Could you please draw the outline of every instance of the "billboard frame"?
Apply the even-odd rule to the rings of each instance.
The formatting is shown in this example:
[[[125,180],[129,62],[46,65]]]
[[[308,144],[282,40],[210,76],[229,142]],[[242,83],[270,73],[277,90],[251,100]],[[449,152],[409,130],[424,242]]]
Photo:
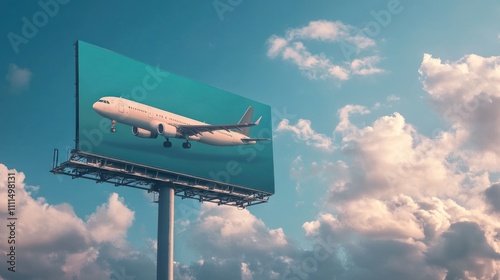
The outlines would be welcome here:
[[[78,41],[76,41],[74,45],[75,45],[75,107],[76,105],[75,111],[76,115],[75,120],[76,124],[75,125],[75,150],[78,150],[79,144],[79,129],[80,131],[79,124],[79,63],[78,54],[79,48]]]
[[[138,161],[131,158],[126,158],[121,160],[130,164],[143,165],[148,165],[148,168],[153,168],[174,174],[181,174],[186,177],[190,176],[194,179],[203,179],[207,181],[214,182],[221,186],[226,185],[234,187],[235,191],[245,195],[251,192],[261,193],[269,196],[275,194],[275,188],[274,175],[272,175],[272,181],[264,184],[254,185],[250,185],[247,181],[243,182],[241,180],[238,182],[232,178],[230,183],[229,178],[225,179],[224,175],[229,172],[228,176],[233,177],[232,171],[223,172],[225,167],[218,166],[222,169],[214,169],[222,171],[216,174],[209,172],[210,176],[203,174],[192,173],[184,169],[176,170],[175,166],[162,166],[154,164],[150,162]],[[97,157],[108,158],[113,158],[117,160],[121,157],[116,154],[112,155],[96,151],[88,150],[81,147],[81,143],[83,145],[88,142],[85,137],[81,135],[80,129],[84,129],[82,128],[80,114],[84,112],[80,105],[84,104],[80,99],[80,60],[79,62],[80,51],[84,50],[84,46],[80,46],[80,42],[91,45],[91,44],[78,40],[74,43],[75,51],[75,114],[75,146],[73,151],[83,154],[90,155]],[[264,169],[266,173],[270,168],[272,173],[274,169],[273,165],[272,144],[272,134],[269,139],[271,142],[271,167]],[[253,161],[246,158],[242,158],[237,161],[238,165]],[[254,153],[263,150],[259,147],[254,148],[249,146]],[[248,155],[249,151],[245,150],[244,152],[240,152],[240,154]],[[252,170],[251,167],[244,166],[245,170]],[[271,124],[270,131],[272,132],[272,120],[270,120]],[[229,159],[225,168],[228,170]],[[90,144],[95,145],[92,139]],[[132,59],[122,55],[118,54],[128,59]],[[199,82],[192,80],[197,83],[204,84]],[[225,173],[220,176],[219,173]],[[261,103],[256,101],[250,100],[254,102]],[[213,86],[205,85],[214,88]],[[136,62],[143,63],[138,61]]]

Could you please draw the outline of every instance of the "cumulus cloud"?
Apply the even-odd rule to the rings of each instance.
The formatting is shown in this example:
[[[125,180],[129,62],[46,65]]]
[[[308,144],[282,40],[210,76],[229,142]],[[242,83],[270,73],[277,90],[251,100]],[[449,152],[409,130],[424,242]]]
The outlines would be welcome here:
[[[373,124],[359,129],[347,118],[352,106],[347,106],[339,111],[341,120],[336,131],[342,135],[342,150],[353,163],[349,170],[351,175],[344,185],[340,185],[331,189],[331,196],[344,199],[369,195],[382,196],[396,192],[402,192],[417,196],[426,195],[442,195],[456,193],[464,175],[457,172],[459,164],[452,160],[446,160],[454,157],[462,141],[461,136],[448,132],[443,132],[435,138],[430,138],[421,134],[398,113],[377,119]],[[471,178],[477,179],[479,184],[482,179],[481,174],[474,174]],[[358,106],[356,110],[363,110]],[[437,186],[447,186],[446,188]]]
[[[274,35],[268,39],[269,48],[267,53],[269,57],[273,58],[280,54],[283,49],[283,48],[287,46],[288,42],[287,40],[281,37]]]
[[[92,247],[84,251],[72,254],[66,255],[66,259],[61,269],[65,275],[79,275],[83,268],[92,265],[96,260],[99,255],[99,251]]]
[[[476,109],[461,115],[446,119],[452,125],[447,129],[442,129],[431,137],[422,134],[399,113],[377,118],[372,124],[359,126],[352,122],[353,114],[367,114],[370,110],[358,105],[347,105],[338,111],[339,122],[334,132],[341,135],[341,151],[344,157],[342,161],[324,160],[320,165],[325,171],[316,183],[329,185],[328,192],[317,218],[303,223],[304,234],[312,239],[329,239],[336,249],[334,255],[343,257],[329,259],[328,264],[337,268],[330,274],[342,279],[498,279],[500,275],[500,247],[498,243],[498,230],[500,223],[498,212],[500,188],[489,179],[495,169],[485,164],[477,164],[477,158],[471,155],[480,149],[473,133],[486,122],[492,126],[500,124],[496,118],[472,116],[486,114],[491,116],[493,110],[485,103],[495,98],[496,92],[489,83],[484,84],[484,76],[496,83],[495,59],[466,58],[461,63],[443,63],[429,56],[425,57],[421,71],[424,88],[430,95],[435,108],[446,118],[446,110],[453,110],[462,102]],[[313,162],[309,164],[300,159],[300,174],[306,174],[318,169],[318,165]],[[489,132],[491,137],[483,137],[485,147],[494,155],[494,150],[487,148],[499,142]],[[308,275],[327,275],[324,269],[318,267],[317,271]],[[390,96],[387,101],[397,101],[398,97]],[[482,106],[486,106],[487,112],[481,112]],[[410,268],[404,263],[413,263]]]
[[[340,21],[333,21],[320,20],[318,21],[311,21],[307,26],[300,28],[292,29],[287,32],[286,38],[290,40],[299,39],[311,39],[324,41],[341,42],[347,42],[352,43],[356,48],[363,49],[375,46],[376,44],[374,40],[368,37],[352,26],[345,24]]]
[[[219,207],[214,204],[203,204],[198,220],[194,226],[193,231],[193,246],[199,248],[201,252],[210,252],[217,251],[220,256],[229,257],[234,255],[236,251],[240,250],[248,254],[270,251],[278,251],[286,248],[288,241],[282,229],[268,229],[262,221],[258,219],[246,209],[240,210],[233,207]]]
[[[200,280],[207,279],[277,279],[287,267],[286,259],[295,254],[292,245],[281,228],[269,229],[262,220],[258,219],[247,210],[239,210],[233,207],[219,206],[212,204],[203,204],[198,219],[189,225],[189,233],[191,238],[190,245],[202,256],[199,261],[190,265],[179,265],[176,271],[180,279],[196,279]]]
[[[472,154],[477,151],[487,150],[495,157],[495,151],[489,147],[497,142],[495,137],[485,138],[482,147],[472,133],[480,123],[498,124],[495,118],[471,117],[467,114],[446,119],[446,114],[441,115],[452,125],[430,136],[421,133],[398,112],[376,118],[369,124],[358,125],[353,120],[354,115],[371,113],[367,108],[359,105],[346,105],[338,111],[339,122],[333,133],[341,137],[340,148],[309,162],[300,155],[295,158],[291,166],[292,180],[326,185],[327,192],[318,200],[319,212],[315,218],[302,223],[304,234],[311,242],[311,248],[301,250],[279,229],[270,229],[249,212],[237,212],[213,206],[203,209],[198,220],[189,225],[194,238],[192,244],[202,256],[200,262],[183,267],[185,277],[207,279],[203,275],[212,275],[218,267],[227,271],[227,278],[252,279],[422,279],[440,280],[445,279],[500,279],[500,244],[497,239],[500,220],[498,213],[500,188],[497,183],[490,182],[495,169],[485,164],[478,164]],[[478,107],[495,98],[495,90],[486,84],[478,88],[475,78],[478,73],[494,81],[493,64],[477,57],[462,63],[442,63],[429,55],[424,60],[421,70],[423,84],[438,112],[443,113],[458,104],[456,100],[481,100],[468,103]],[[288,132],[311,147],[319,149],[336,145],[331,137],[315,132],[311,121],[301,120],[293,126],[285,119],[278,126],[278,133]],[[339,34],[326,27],[310,37],[330,40]],[[287,47],[282,42],[273,48],[277,53]],[[400,100],[395,94],[387,98],[388,103]],[[305,38],[304,29],[293,36]],[[255,240],[262,241],[263,246],[255,244]],[[484,113],[472,111],[472,115]],[[469,80],[469,85],[460,85]]]
[[[473,133],[483,125],[498,125],[490,103],[495,104],[497,87],[484,82],[485,77],[495,85],[495,60],[468,56],[460,62],[442,62],[427,55],[421,67],[422,81],[435,107],[451,125],[430,136],[421,133],[398,112],[377,118],[367,125],[358,125],[352,120],[354,115],[371,113],[367,108],[359,105],[346,105],[338,111],[339,122],[333,133],[340,136],[340,149],[309,162],[300,155],[295,158],[291,166],[292,178],[299,184],[305,180],[310,184],[326,184],[327,192],[319,201],[319,212],[315,218],[302,223],[304,234],[311,242],[312,248],[300,249],[286,236],[284,231],[270,229],[250,213],[211,206],[203,209],[198,220],[190,225],[193,236],[193,245],[202,255],[200,262],[183,267],[185,279],[208,279],[218,267],[228,272],[222,277],[241,279],[423,279],[439,280],[446,279],[500,279],[500,245],[497,240],[500,221],[498,210],[500,189],[497,183],[490,182],[493,168],[485,164],[477,164],[472,155],[475,151],[487,151],[495,157],[494,145],[498,143],[492,132],[480,142]],[[316,132],[311,121],[301,120],[294,126],[284,119],[278,126],[278,133],[289,132],[298,140],[318,149],[335,146],[333,138]],[[347,30],[334,25],[319,24],[291,32],[293,38],[333,41],[343,36]],[[486,111],[447,116],[446,112],[465,100],[468,108],[486,106]],[[284,38],[275,42],[270,52],[277,57],[293,44]],[[358,60],[348,70],[370,71],[366,60]],[[289,59],[306,66],[315,60],[299,60],[306,56],[289,52]],[[387,102],[399,101],[399,97],[392,95],[387,98]],[[295,46],[304,52],[304,45]],[[254,240],[262,241],[263,246],[256,244]]]
[[[368,56],[370,57],[366,57],[359,59],[354,59],[351,63],[351,67],[352,73],[358,75],[363,76],[370,75],[383,72],[383,70],[374,66],[376,64],[381,60],[381,58],[377,56]]]
[[[199,261],[190,265],[177,265],[176,272],[178,279],[221,279],[330,279],[334,276],[338,279],[441,279],[435,275],[440,275],[440,269],[427,265],[422,250],[423,246],[407,238],[422,239],[424,234],[416,214],[412,216],[411,212],[420,207],[410,198],[402,196],[391,201],[390,207],[378,214],[378,210],[385,207],[382,202],[372,201],[368,203],[374,207],[367,207],[361,200],[358,205],[351,205],[341,212],[347,214],[342,218],[330,213],[322,213],[317,220],[304,223],[304,229],[312,244],[312,248],[306,250],[300,249],[284,235],[283,231],[270,229],[248,211],[239,211],[233,208],[204,205],[197,221],[191,225],[192,240],[191,244],[203,256]],[[371,215],[371,220],[362,218]],[[373,233],[375,238],[369,238]]]
[[[291,62],[299,68],[305,75],[311,79],[320,79],[333,78],[341,81],[350,79],[352,75],[364,76],[384,72],[375,65],[382,59],[376,55],[357,58],[351,61],[343,61],[335,63],[323,53],[315,54],[311,53],[303,42],[314,40],[342,45],[344,49],[348,47],[359,51],[374,47],[376,44],[374,40],[366,36],[362,32],[351,26],[340,21],[329,21],[321,20],[319,21],[311,21],[307,26],[291,29],[287,31],[285,36],[272,35],[267,41],[268,48],[267,55],[271,58],[281,57],[283,60]]]
[[[110,242],[124,240],[127,230],[132,224],[134,217],[134,212],[127,208],[123,201],[119,197],[117,193],[113,193],[110,197],[108,202],[99,206],[93,214],[89,218],[87,222],[88,228],[93,239],[99,242]]]
[[[347,131],[347,130],[355,128],[355,126],[351,124],[349,120],[349,116],[353,114],[359,114],[363,115],[371,112],[363,106],[357,105],[347,105],[343,107],[338,111],[339,118],[339,122],[335,130],[335,131],[340,132]]]
[[[500,254],[493,249],[488,243],[485,237],[485,233],[477,223],[471,222],[458,222],[451,225],[448,230],[441,235],[439,242],[432,246],[426,254],[428,262],[432,265],[446,268],[447,272],[446,279],[498,279],[500,276],[499,266]]]
[[[31,81],[32,75],[31,71],[29,69],[25,68],[21,68],[15,64],[11,63],[13,64],[9,64],[8,71],[6,77],[6,79],[9,84],[10,90],[16,92],[18,92],[23,91],[28,89]]]
[[[472,145],[472,150],[465,151],[465,155],[471,167],[478,170],[483,169],[491,171],[500,171],[500,147],[498,143],[500,135],[500,56],[484,57],[473,54],[467,55],[456,61],[444,61],[429,54],[425,54],[419,70],[425,91],[429,94],[430,99],[445,121],[449,123],[453,129],[464,135],[466,143]]]
[[[321,150],[328,152],[332,152],[335,148],[331,137],[316,132],[312,129],[310,120],[303,119],[299,119],[296,125],[291,125],[288,119],[283,119],[278,125],[276,132],[280,133],[287,132],[291,132],[294,137],[297,141],[304,141],[308,146],[312,146]]]
[[[132,249],[125,240],[126,232],[130,227],[135,213],[130,210],[116,193],[111,194],[107,202],[96,208],[95,212],[91,214],[88,220],[83,220],[76,215],[71,205],[65,203],[56,205],[49,204],[41,197],[36,199],[31,196],[30,187],[25,184],[25,174],[14,170],[10,170],[4,165],[0,163],[0,196],[7,197],[7,173],[14,173],[16,180],[16,200],[17,232],[16,249],[18,254],[17,263],[22,265],[14,274],[5,269],[0,272],[0,277],[7,279],[72,279],[76,277],[81,280],[88,279],[108,279],[123,267],[127,267],[128,275],[144,275],[146,279],[152,279],[154,274],[139,271],[146,267],[150,269],[154,267],[154,263],[142,253]],[[3,198],[0,202],[0,216],[4,221],[7,217],[7,201]],[[0,242],[0,249],[4,255],[8,252],[7,242]]]

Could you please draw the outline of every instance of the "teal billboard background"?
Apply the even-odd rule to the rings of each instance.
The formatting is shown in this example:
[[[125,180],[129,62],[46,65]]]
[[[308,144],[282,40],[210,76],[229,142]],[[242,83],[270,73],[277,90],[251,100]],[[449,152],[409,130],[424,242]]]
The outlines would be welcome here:
[[[77,150],[185,174],[231,184],[268,193],[274,193],[274,179],[271,110],[269,106],[199,82],[164,71],[157,66],[148,65],[82,41],[77,41],[77,70],[78,93],[77,108]],[[155,139],[141,138],[132,135],[132,127],[120,123],[116,124],[116,133],[110,133],[111,122],[93,110],[92,105],[99,99],[106,96],[122,97],[209,124],[236,124],[250,105],[254,107],[252,122],[262,115],[261,124],[250,128],[250,138],[270,138],[272,141],[263,141],[253,145],[231,146],[213,146],[191,140],[192,145],[191,149],[183,149],[182,144],[185,140],[171,138],[172,148],[164,148],[162,144],[165,139],[161,136]]]

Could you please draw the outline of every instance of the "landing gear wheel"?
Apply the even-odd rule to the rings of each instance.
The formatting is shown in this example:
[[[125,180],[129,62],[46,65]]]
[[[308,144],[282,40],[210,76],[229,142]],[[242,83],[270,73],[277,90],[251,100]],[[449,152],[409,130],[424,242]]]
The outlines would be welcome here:
[[[111,133],[115,133],[116,131],[115,124],[116,126],[116,120],[112,120],[111,123],[111,127],[110,131]]]
[[[191,143],[187,142],[186,142],[182,144],[182,146],[184,149],[188,149],[191,148]]]
[[[172,147],[172,142],[171,142],[167,140],[168,141],[164,141],[163,143],[163,147],[168,148]]]

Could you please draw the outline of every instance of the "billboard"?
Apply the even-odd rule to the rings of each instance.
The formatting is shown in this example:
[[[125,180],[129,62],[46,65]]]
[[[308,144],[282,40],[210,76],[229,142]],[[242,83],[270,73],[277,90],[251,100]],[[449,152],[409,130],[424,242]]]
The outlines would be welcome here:
[[[274,194],[274,179],[271,110],[269,106],[211,86],[165,71],[158,66],[148,65],[82,41],[77,41],[77,113],[76,150],[106,157],[161,169],[172,173],[197,177],[271,194]]]

